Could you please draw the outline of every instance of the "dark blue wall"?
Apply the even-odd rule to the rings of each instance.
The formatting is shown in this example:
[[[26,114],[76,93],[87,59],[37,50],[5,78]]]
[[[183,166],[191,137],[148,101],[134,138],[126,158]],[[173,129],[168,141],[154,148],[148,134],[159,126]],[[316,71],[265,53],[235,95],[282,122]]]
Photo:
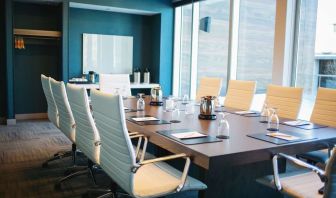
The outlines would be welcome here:
[[[6,115],[6,68],[5,63],[6,65],[5,58],[6,58],[5,49],[6,49],[5,42],[0,42],[0,117],[5,117]],[[1,1],[0,4],[0,40],[4,41],[6,40],[5,35],[5,1]]]
[[[135,15],[119,13],[88,10],[72,8],[71,7],[69,15],[69,78],[76,77],[80,77],[82,73],[82,37],[83,33],[104,34],[110,35],[133,36],[133,66],[136,68],[140,68],[151,67],[153,64],[153,57],[159,55],[152,52],[152,42],[155,42],[152,36],[159,33],[152,31],[152,17],[148,16]],[[157,40],[156,42],[159,42],[159,36],[156,36]]]
[[[95,0],[93,4],[99,5],[115,7],[131,9],[136,9],[148,11],[158,13],[148,21],[154,29],[147,30],[156,32],[153,36],[154,43],[152,40],[151,46],[153,52],[151,69],[152,71],[152,77],[155,82],[159,82],[163,89],[164,95],[169,95],[172,91],[172,81],[173,59],[173,35],[174,11],[171,0],[112,0]],[[92,0],[72,0],[72,2],[81,3],[92,4]],[[68,47],[71,48],[71,45]]]
[[[24,37],[25,44],[25,50],[14,49],[13,53],[14,77],[14,98],[15,114],[35,113],[46,112],[47,106],[41,85],[40,79],[40,75],[43,74],[50,76],[56,79],[60,79],[61,53],[61,42],[60,40]],[[15,28],[53,30],[60,30],[61,28],[60,6],[54,5],[44,5],[21,3],[15,3],[13,15]]]
[[[39,80],[39,76],[35,75],[40,72],[48,74],[58,79],[66,81],[70,77],[78,72],[78,65],[73,69],[67,65],[71,63],[81,62],[81,58],[76,60],[68,57],[73,53],[81,56],[81,53],[71,51],[74,46],[72,46],[72,41],[69,37],[69,23],[72,19],[69,12],[69,0],[62,0],[59,6],[59,11],[55,16],[47,3],[45,9],[22,8],[19,4],[13,9],[13,0],[0,1],[5,4],[5,9],[0,13],[5,15],[5,28],[1,28],[0,33],[1,38],[1,31],[5,31],[5,42],[0,42],[0,46],[5,52],[0,51],[0,65],[4,65],[0,68],[0,116],[4,114],[10,119],[14,118],[15,113],[45,112],[46,107],[42,96],[38,99],[31,99],[28,104],[25,97],[37,93],[42,95],[42,91]],[[153,82],[159,82],[162,86],[165,96],[171,93],[172,78],[173,38],[173,8],[170,0],[96,0],[73,0],[72,2],[101,5],[131,9],[136,9],[155,12],[154,16],[125,17],[134,27],[134,21],[142,22],[142,27],[137,26],[134,28],[138,33],[139,45],[136,49],[143,49],[135,55],[136,65],[146,66],[150,67],[152,75]],[[31,41],[30,54],[26,51],[18,51],[13,49],[12,31],[14,27],[29,28],[39,28],[53,30],[61,29],[62,33],[62,37],[59,43],[59,48],[55,43],[44,44],[40,45],[41,41]],[[14,9],[16,10],[15,17],[15,27],[12,23]],[[24,106],[29,106],[29,103],[34,104],[26,110]],[[33,71],[34,75],[28,75],[27,71]],[[27,87],[31,89],[36,89],[26,93]],[[17,91],[17,86],[24,91]],[[1,58],[3,52],[5,55],[5,59]],[[48,64],[51,68],[45,67]],[[35,81],[30,81],[33,77]],[[56,58],[58,55],[61,60]],[[124,22],[123,25],[128,26]]]

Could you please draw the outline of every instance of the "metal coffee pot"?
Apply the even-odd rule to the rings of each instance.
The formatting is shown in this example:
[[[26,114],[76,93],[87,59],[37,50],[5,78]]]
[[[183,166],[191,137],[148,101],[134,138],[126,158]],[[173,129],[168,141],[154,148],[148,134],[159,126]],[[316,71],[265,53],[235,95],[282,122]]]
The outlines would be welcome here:
[[[215,114],[215,98],[217,97],[213,96],[205,96],[201,98],[200,105],[200,114],[206,116],[210,116]]]
[[[162,91],[160,86],[158,87],[153,87],[151,90],[151,102],[158,102],[156,103],[162,102]]]

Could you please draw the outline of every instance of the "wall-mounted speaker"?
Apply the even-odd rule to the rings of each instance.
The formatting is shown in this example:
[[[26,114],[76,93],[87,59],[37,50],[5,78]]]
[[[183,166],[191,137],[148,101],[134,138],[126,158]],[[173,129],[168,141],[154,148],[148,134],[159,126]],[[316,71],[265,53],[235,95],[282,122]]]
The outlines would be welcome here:
[[[211,17],[205,17],[201,19],[200,20],[200,30],[205,31],[203,32],[208,32],[208,33],[210,32],[211,22]]]

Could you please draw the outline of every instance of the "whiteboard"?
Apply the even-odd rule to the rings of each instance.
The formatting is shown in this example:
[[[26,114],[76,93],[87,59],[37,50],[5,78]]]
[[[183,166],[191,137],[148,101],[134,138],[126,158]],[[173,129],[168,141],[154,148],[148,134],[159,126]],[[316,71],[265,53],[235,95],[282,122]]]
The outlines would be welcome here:
[[[93,71],[99,74],[131,74],[133,66],[133,37],[129,36],[104,35],[98,34],[91,34],[83,33],[83,74],[88,74],[89,71]]]

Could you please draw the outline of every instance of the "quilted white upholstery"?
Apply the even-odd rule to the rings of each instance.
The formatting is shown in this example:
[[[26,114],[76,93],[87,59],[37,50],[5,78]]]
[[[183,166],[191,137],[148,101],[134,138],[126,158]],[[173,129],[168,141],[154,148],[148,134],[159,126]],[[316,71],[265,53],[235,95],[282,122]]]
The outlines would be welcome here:
[[[46,76],[42,74],[41,76],[41,80],[42,86],[47,102],[47,112],[49,120],[57,127],[59,127],[59,119],[57,107],[55,102],[54,99],[50,84],[50,77],[46,77]]]
[[[119,89],[119,95],[121,95],[124,97],[126,97],[131,96],[130,79],[129,75],[127,74],[100,74],[99,77],[100,90],[103,92],[113,94],[115,93],[116,89]]]
[[[65,86],[63,82],[59,82],[51,78],[50,83],[51,87],[55,101],[59,114],[59,127],[62,132],[73,142],[75,143],[75,130],[76,128],[75,123],[71,109],[69,104],[68,99],[66,92]]]
[[[91,113],[88,96],[85,88],[82,88],[75,85],[67,84],[67,93],[69,102],[76,124],[76,146],[92,161],[97,164],[99,164],[100,151],[100,147],[99,143],[100,139],[100,136]]]
[[[225,99],[224,106],[227,107],[239,109],[244,110],[249,110],[251,106],[255,92],[256,87],[256,83],[257,82],[253,81],[229,80],[229,84],[228,89]]]
[[[123,102],[121,96],[115,96],[98,91],[93,90],[91,94],[94,118],[95,118],[96,124],[101,136],[101,148],[100,165],[103,169],[121,188],[134,197],[157,197],[168,194],[174,193],[181,182],[180,180],[182,173],[169,165],[163,162],[152,164],[142,165],[134,174],[131,168],[140,166],[136,162],[134,150],[130,140],[126,126],[125,115],[123,108]],[[183,190],[199,190],[206,189],[206,185],[199,181],[188,176]]]
[[[267,89],[266,98],[265,102],[267,103],[268,107],[277,108],[278,116],[282,118],[286,118],[296,120],[301,106],[303,89],[302,88],[286,87],[274,85],[269,85]]]
[[[222,85],[222,79],[220,78],[204,77],[202,78],[201,78],[199,86],[197,92],[196,97],[196,101],[200,101],[201,97],[206,96],[214,96],[218,97],[220,93]]]
[[[91,101],[95,120],[101,139],[101,144],[100,165],[105,172],[123,189],[128,193],[133,194],[133,179],[134,175],[131,171],[132,167],[136,167],[136,159],[133,147],[129,137],[127,127],[126,129],[125,117],[122,99],[119,95],[115,96],[101,92],[101,91],[92,90],[91,97]]]
[[[320,88],[319,87],[314,107],[311,118],[311,122],[323,125],[331,126],[332,127],[336,127],[336,115],[335,117],[336,111],[336,89]]]

